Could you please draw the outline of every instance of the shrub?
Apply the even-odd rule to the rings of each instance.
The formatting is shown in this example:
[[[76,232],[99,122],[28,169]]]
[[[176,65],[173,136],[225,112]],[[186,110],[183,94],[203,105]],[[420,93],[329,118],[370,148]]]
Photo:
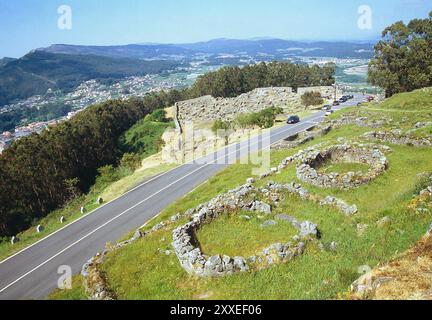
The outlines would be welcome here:
[[[317,92],[307,92],[301,96],[301,100],[303,105],[307,107],[310,106],[315,106],[320,105],[324,103],[324,101],[321,95],[321,93]]]
[[[125,153],[122,158],[120,162],[120,167],[122,167],[128,169],[132,172],[133,172],[138,169],[141,165],[141,159],[139,155],[138,154],[130,153]]]
[[[216,135],[221,130],[228,131],[231,127],[231,126],[230,122],[227,121],[217,120],[213,123],[212,130]]]

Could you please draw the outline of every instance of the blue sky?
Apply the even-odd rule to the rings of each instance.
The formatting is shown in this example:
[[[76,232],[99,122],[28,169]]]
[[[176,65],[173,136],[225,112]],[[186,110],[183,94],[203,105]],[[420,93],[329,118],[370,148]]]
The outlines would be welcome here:
[[[0,0],[0,57],[6,56],[19,57],[35,48],[44,47],[56,43],[104,45],[153,42],[166,43],[197,42],[217,38],[236,38],[273,37],[296,40],[355,40],[376,38],[385,26],[399,20],[408,21],[413,18],[424,18],[432,8],[432,0],[299,0],[66,0]],[[58,15],[57,10],[60,5],[69,5],[72,9],[72,30],[60,30],[57,25]],[[360,5],[369,5],[372,10],[372,30],[360,30],[357,25],[359,17],[357,10]]]

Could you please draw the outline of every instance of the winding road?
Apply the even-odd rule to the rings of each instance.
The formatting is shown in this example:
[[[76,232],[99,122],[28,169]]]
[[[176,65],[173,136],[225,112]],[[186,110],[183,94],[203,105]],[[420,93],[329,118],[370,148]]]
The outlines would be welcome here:
[[[324,112],[319,112],[294,125],[286,125],[271,130],[269,139],[263,139],[256,137],[228,147],[214,154],[205,157],[193,163],[184,164],[170,171],[157,176],[147,181],[115,200],[110,202],[10,257],[0,263],[0,300],[37,299],[45,299],[49,293],[56,288],[58,280],[61,275],[57,273],[60,266],[70,266],[74,274],[80,273],[82,267],[91,257],[104,248],[107,242],[115,242],[127,233],[138,228],[153,218],[165,208],[188,193],[252,149],[262,149],[269,148],[271,144],[292,135],[308,129],[323,121],[325,117]],[[356,94],[355,98],[340,106],[333,109],[337,110],[354,105],[364,100],[364,96]]]

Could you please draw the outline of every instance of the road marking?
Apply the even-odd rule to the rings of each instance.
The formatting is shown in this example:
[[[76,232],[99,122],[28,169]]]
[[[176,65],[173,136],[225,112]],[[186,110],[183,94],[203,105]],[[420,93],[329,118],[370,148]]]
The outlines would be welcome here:
[[[68,246],[50,258],[46,260],[0,290],[1,293],[41,267],[45,265],[63,253],[77,244],[95,233],[107,225],[116,220],[128,212],[165,190],[178,182],[208,166],[216,162],[220,159],[224,158],[240,151],[241,150],[260,143],[259,141],[251,145],[249,143],[244,147],[222,156],[200,167],[175,181],[138,203],[122,212],[122,213],[114,217],[89,233]],[[275,136],[299,127],[308,121],[302,122],[286,128],[286,130],[281,130],[280,132],[274,133]],[[159,177],[183,166],[185,165],[182,165],[158,176],[153,179],[142,184],[142,186]],[[95,211],[122,197],[128,193],[140,187],[140,185],[116,199],[106,204],[95,210]],[[265,150],[277,142],[283,139],[283,138],[278,139],[278,140],[266,147],[260,150]],[[19,252],[22,252],[37,244],[35,244],[34,244]],[[236,146],[235,144],[225,147],[225,152],[229,147]],[[261,135],[259,135],[247,141],[249,142],[253,139],[257,139]],[[51,236],[68,226],[63,228],[58,230],[54,233],[49,236]],[[198,161],[196,160],[185,164],[186,165]],[[310,121],[316,117],[312,117],[307,120]],[[2,263],[12,258],[12,256],[2,262]],[[71,225],[80,220],[77,220],[70,224]],[[48,235],[47,237],[37,242],[37,243],[49,237]],[[79,219],[85,218],[83,217]]]
[[[71,244],[50,258],[46,260],[37,266],[15,280],[0,290],[0,294],[1,293],[41,267],[45,265],[60,255],[80,242],[85,239],[92,235],[107,225],[121,217],[125,214],[168,188],[189,176],[214,163],[221,159],[231,155],[243,149],[248,148],[253,145],[261,143],[259,141],[251,145],[248,142],[248,145],[233,152],[224,155],[208,163],[207,163],[193,171],[175,181],[143,200],[119,214],[90,232],[86,235]],[[304,123],[300,123],[296,125],[288,128],[276,134],[282,134],[282,133],[298,127]],[[262,149],[263,150],[270,148],[272,144]],[[254,140],[260,136],[257,136],[253,138]]]

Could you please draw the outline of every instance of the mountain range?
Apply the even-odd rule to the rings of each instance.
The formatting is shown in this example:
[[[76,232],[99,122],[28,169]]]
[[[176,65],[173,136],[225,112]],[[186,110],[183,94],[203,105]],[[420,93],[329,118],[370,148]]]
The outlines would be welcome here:
[[[203,42],[180,44],[135,44],[120,46],[89,46],[58,44],[45,48],[38,49],[43,51],[52,53],[75,54],[91,54],[115,57],[144,58],[159,58],[162,56],[183,56],[186,58],[194,54],[204,53],[207,54],[235,54],[242,53],[254,55],[259,53],[273,55],[288,54],[304,56],[325,57],[325,56],[341,58],[370,58],[373,51],[373,42],[309,42],[291,41],[279,39],[268,39],[248,40],[226,39],[221,38]]]
[[[218,39],[204,42],[181,44],[136,44],[112,46],[93,46],[58,44],[43,48],[36,49],[19,59],[9,58],[0,59],[0,107],[18,100],[45,93],[49,89],[60,90],[67,93],[73,90],[82,82],[92,79],[110,81],[130,76],[162,73],[172,70],[179,66],[184,66],[193,61],[200,61],[209,65],[235,65],[262,61],[287,60],[296,56],[350,58],[367,59],[371,57],[373,52],[373,44],[365,42],[361,43],[349,42],[304,42],[265,38],[252,40]]]

